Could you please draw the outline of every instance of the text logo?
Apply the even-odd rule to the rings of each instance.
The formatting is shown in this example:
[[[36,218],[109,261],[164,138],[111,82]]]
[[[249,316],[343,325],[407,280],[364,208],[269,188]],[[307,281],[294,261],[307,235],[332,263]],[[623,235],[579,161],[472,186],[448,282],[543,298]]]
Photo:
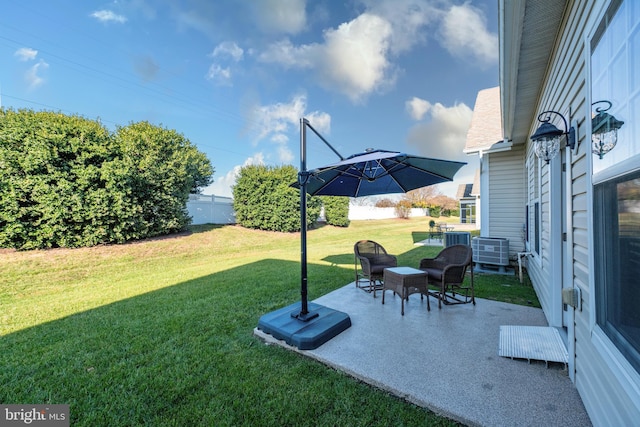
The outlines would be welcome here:
[[[40,404],[32,405],[6,404],[0,406],[0,427],[26,426],[47,427],[69,427],[69,405],[50,405]]]

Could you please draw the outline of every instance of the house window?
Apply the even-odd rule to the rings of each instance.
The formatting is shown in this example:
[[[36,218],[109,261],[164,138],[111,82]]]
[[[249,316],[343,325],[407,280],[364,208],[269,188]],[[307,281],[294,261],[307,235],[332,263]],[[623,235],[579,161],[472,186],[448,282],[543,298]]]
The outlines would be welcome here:
[[[467,223],[471,224],[476,222],[475,205],[475,201],[471,202],[465,202],[461,201],[461,208],[460,213],[461,223]]]
[[[541,229],[540,200],[540,168],[539,159],[532,152],[528,160],[527,165],[529,181],[528,188],[528,202],[526,207],[525,238],[525,243],[528,250],[537,254],[540,254],[540,233]]]
[[[606,181],[595,186],[594,191],[594,216],[597,220],[595,230],[596,289],[597,307],[597,322],[608,336],[636,369],[640,372],[640,287],[637,282],[640,275],[640,170],[620,178]]]
[[[607,100],[613,105],[608,112],[626,123],[618,132],[618,144],[601,159],[596,155],[592,155],[593,184],[594,262],[595,275],[596,321],[612,342],[636,370],[640,373],[640,288],[637,284],[640,271],[640,122],[640,54],[640,9],[634,1],[613,1],[591,43],[592,101]]]

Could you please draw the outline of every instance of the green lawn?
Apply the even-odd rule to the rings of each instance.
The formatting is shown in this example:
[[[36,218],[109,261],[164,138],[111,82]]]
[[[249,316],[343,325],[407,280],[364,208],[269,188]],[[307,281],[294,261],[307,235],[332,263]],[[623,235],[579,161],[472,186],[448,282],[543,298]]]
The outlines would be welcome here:
[[[261,315],[300,300],[300,235],[253,231],[234,226],[196,226],[191,233],[125,245],[26,252],[0,251],[0,403],[65,403],[71,405],[71,426],[161,425],[272,426],[312,425],[347,426],[456,425],[446,420],[299,355],[275,346],[266,346],[251,334]],[[376,240],[399,257],[399,265],[417,265],[420,258],[435,255],[439,248],[413,246],[414,241],[426,238],[428,219],[355,221],[348,228],[322,227],[308,232],[309,296],[311,300],[353,281],[353,243],[364,238]],[[515,276],[476,275],[476,296],[540,306],[530,285],[520,285]]]

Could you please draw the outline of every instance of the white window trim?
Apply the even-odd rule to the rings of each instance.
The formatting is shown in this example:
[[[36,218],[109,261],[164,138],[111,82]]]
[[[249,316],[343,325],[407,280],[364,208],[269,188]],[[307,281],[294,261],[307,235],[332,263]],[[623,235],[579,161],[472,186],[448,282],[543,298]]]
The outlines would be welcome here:
[[[595,275],[595,251],[591,249],[589,253],[589,311],[590,315],[588,320],[592,344],[597,352],[608,364],[610,370],[626,394],[631,397],[640,395],[640,375],[597,323],[596,317],[597,313]],[[589,147],[586,154],[587,160],[587,170],[589,182],[587,186],[587,219],[589,232],[587,237],[589,247],[594,249],[594,225],[593,191],[594,185],[634,171],[629,165],[638,164],[639,154],[593,175],[593,156]],[[612,1],[606,1],[601,4],[601,10],[595,10],[592,18],[586,27],[591,29],[584,38],[584,52],[586,64],[586,80],[588,89],[586,95],[587,106],[591,106],[592,101],[591,92],[592,83],[591,66],[591,42]],[[585,120],[586,142],[590,146],[591,120]]]
[[[529,175],[536,168],[535,178],[536,180],[533,185],[534,189],[533,195],[530,191],[528,179],[527,182],[527,195],[529,210],[529,234],[525,243],[526,250],[533,255],[528,262],[533,262],[540,268],[542,264],[542,257],[540,253],[535,251],[535,243],[536,233],[538,239],[540,252],[542,251],[542,211],[541,194],[542,190],[541,183],[541,163],[533,151],[530,151],[526,162],[526,167]],[[534,209],[536,202],[538,205],[538,216],[539,222],[535,224],[535,209]],[[532,228],[531,224],[534,224],[534,233],[530,233]]]

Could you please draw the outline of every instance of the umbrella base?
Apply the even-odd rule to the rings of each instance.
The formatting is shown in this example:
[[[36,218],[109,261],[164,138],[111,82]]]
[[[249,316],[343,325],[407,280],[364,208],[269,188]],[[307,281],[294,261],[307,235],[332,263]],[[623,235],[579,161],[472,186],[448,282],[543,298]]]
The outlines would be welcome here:
[[[296,347],[301,350],[308,350],[315,349],[351,326],[351,320],[347,314],[315,303],[308,303],[309,313],[303,316],[298,316],[301,308],[300,302],[291,305],[261,316],[257,328],[279,340],[283,340],[288,344]]]

